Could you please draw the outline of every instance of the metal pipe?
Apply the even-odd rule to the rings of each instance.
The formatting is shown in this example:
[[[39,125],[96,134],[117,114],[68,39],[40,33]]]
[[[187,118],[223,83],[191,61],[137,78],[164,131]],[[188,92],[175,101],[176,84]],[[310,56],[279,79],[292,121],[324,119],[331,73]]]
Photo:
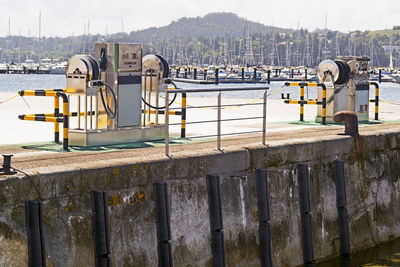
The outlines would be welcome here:
[[[151,92],[153,88],[152,89],[153,79],[153,74],[154,70],[152,69],[149,70],[150,74],[150,86],[148,94],[148,102],[151,106],[152,103],[151,102]],[[148,110],[149,110],[148,115],[148,120],[150,123],[151,119],[151,108],[149,105]]]
[[[165,155],[169,157],[169,104],[169,93],[167,89],[165,92],[165,112],[164,116],[165,120]]]
[[[262,144],[265,145],[266,145],[266,116],[267,94],[267,90],[265,90],[263,100],[263,125],[262,140]]]
[[[147,83],[147,72],[146,70],[145,75],[144,88],[143,95],[144,101],[146,101],[146,97]],[[146,125],[146,114],[147,106],[148,105],[144,104],[144,108],[142,109],[144,109],[143,118],[143,127],[147,126]]]
[[[218,96],[217,113],[217,121],[218,119],[217,126],[217,149],[220,150],[221,150],[221,92],[219,92]]]
[[[171,93],[187,93],[206,92],[217,92],[222,91],[220,92],[227,91],[249,91],[262,90],[266,90],[270,88],[268,87],[237,87],[233,88],[204,88],[198,89],[200,88],[186,89],[169,89],[165,91],[169,91]]]
[[[86,114],[90,116],[90,129],[93,129],[93,114],[92,110],[93,110],[92,96],[89,97],[90,103],[90,109],[89,114]]]
[[[58,122],[55,122],[54,125],[54,140],[57,144],[59,141],[59,126],[60,126]],[[59,114],[59,97],[57,96],[55,97],[54,98],[54,113],[56,117],[56,114]]]
[[[155,125],[158,125],[159,124],[158,119],[159,121],[159,108],[158,110],[159,106],[159,89],[157,85],[156,95],[155,98],[157,110],[156,108],[155,113]]]
[[[77,128],[80,129],[80,108],[81,100],[80,102],[80,97],[78,94],[77,99],[77,111],[78,115],[77,122]]]
[[[304,104],[300,104],[300,121],[304,121]],[[304,99],[304,86],[300,86],[300,100],[303,101]]]
[[[187,105],[186,97],[186,93],[182,93],[182,97],[181,114],[181,138],[185,138],[186,134],[186,103]]]
[[[96,131],[98,128],[98,119],[99,115],[98,112],[99,114],[98,103],[98,92],[95,96],[95,127]],[[102,88],[99,89],[102,90]]]
[[[87,107],[88,109],[87,102],[87,95],[85,95],[84,98],[84,130],[86,133],[87,129],[87,114],[88,116]]]

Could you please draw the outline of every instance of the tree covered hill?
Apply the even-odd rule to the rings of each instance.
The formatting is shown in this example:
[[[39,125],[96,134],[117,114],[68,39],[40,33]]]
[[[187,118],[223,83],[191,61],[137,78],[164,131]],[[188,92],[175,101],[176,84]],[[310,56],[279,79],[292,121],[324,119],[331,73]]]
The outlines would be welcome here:
[[[202,17],[186,18],[181,18],[164,27],[153,27],[128,33],[118,33],[105,36],[98,34],[94,35],[90,34],[62,38],[58,37],[42,37],[39,41],[38,37],[9,36],[0,38],[0,62],[22,62],[28,59],[38,60],[44,58],[50,58],[64,60],[77,53],[93,53],[94,43],[99,41],[120,42],[134,42],[143,44],[144,53],[157,53],[163,55],[170,63],[177,64],[245,64],[250,62],[284,66],[293,65],[302,65],[315,66],[322,60],[326,58],[333,58],[339,55],[366,55],[371,57],[373,66],[389,66],[389,52],[384,46],[400,46],[400,27],[375,31],[357,31],[346,33],[326,29],[310,32],[305,29],[290,29],[268,26],[238,16],[232,13],[211,13]],[[400,67],[400,51],[392,51],[394,66]]]

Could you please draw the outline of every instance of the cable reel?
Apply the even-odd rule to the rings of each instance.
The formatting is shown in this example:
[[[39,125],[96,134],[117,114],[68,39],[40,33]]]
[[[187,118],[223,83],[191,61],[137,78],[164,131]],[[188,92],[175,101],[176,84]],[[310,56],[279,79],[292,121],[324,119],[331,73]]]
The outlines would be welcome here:
[[[342,60],[337,59],[335,60],[325,60],[320,63],[317,68],[317,74],[320,81],[324,81],[326,79],[326,75],[330,75],[332,78],[332,82],[339,85],[347,83],[350,79],[350,67],[346,62]]]
[[[79,54],[71,57],[68,62],[66,72],[67,79],[75,79],[76,75],[86,75],[86,87],[90,87],[90,81],[96,81],[100,80],[100,66],[97,60],[92,56],[88,54]],[[101,101],[107,114],[111,119],[115,118],[117,111],[117,99],[112,87],[102,81],[98,81],[100,85],[105,85],[106,97],[108,96],[108,91],[112,95],[114,109],[113,111],[108,103],[105,99],[103,92],[102,86],[98,89],[100,92]],[[80,88],[86,91],[87,88]],[[79,79],[81,77],[77,77]]]

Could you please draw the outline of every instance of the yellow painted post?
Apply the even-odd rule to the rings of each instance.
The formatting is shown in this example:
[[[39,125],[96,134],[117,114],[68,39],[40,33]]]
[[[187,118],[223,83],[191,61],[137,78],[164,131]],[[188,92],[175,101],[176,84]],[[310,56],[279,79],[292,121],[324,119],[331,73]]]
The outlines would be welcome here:
[[[59,128],[59,123],[56,121],[54,124],[54,134],[55,132],[54,138],[54,140],[57,144],[59,141],[59,132],[60,126]],[[57,117],[58,117],[59,111],[59,97],[57,96],[55,97],[54,98],[54,116]]]
[[[300,104],[300,121],[304,121],[304,104]],[[302,84],[300,87],[300,100],[304,100],[304,87]]]

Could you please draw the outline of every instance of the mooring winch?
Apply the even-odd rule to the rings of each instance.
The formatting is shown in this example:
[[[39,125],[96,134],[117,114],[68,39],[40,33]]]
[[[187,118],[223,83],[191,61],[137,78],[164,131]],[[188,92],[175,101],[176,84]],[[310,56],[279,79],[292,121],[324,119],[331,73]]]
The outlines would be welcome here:
[[[70,96],[77,96],[76,102],[78,118],[76,128],[70,127],[69,131],[70,145],[75,146],[90,146],[116,144],[160,139],[164,138],[163,126],[158,125],[158,112],[157,115],[157,123],[146,127],[145,116],[142,122],[142,88],[142,80],[146,86],[149,72],[151,75],[150,82],[152,86],[149,92],[156,92],[156,106],[158,106],[158,92],[165,89],[164,77],[168,75],[169,68],[167,62],[161,56],[149,55],[142,58],[142,49],[141,44],[95,43],[95,57],[88,55],[76,55],[70,58],[66,69],[67,85],[66,93]],[[85,110],[81,117],[81,109]],[[150,96],[147,102],[152,101]]]
[[[335,113],[346,110],[355,112],[359,121],[369,121],[369,115],[369,61],[370,61],[368,57],[347,57],[343,56],[333,60],[324,60],[318,65],[317,72],[320,83],[326,84],[326,118],[327,122],[333,122],[333,117]],[[322,118],[322,107],[318,106],[317,116],[316,121],[320,122]],[[321,88],[318,92],[318,99],[322,100],[322,91]]]

